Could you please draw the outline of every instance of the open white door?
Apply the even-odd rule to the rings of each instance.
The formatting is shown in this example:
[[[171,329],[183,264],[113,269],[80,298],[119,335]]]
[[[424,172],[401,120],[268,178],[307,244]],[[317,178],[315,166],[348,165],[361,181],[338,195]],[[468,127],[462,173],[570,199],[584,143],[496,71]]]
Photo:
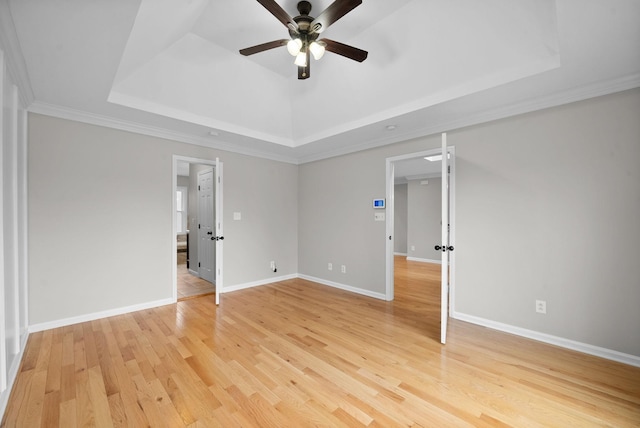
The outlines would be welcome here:
[[[214,283],[215,279],[215,266],[214,262],[215,242],[211,239],[214,235],[214,169],[212,168],[198,172],[198,238],[199,242],[198,247],[198,271],[201,278],[209,282]]]
[[[215,254],[215,283],[216,305],[219,305],[220,301],[220,294],[223,287],[223,244],[224,240],[223,229],[223,163],[216,157],[215,176],[215,218],[216,222],[215,227],[215,236],[211,239],[215,240],[216,249]]]
[[[449,252],[454,249],[450,244],[449,197],[449,174],[448,153],[446,133],[442,133],[442,158],[441,162],[442,170],[442,197],[441,204],[442,208],[441,221],[441,245],[436,247],[441,249],[441,343],[445,345],[447,334],[449,287]]]
[[[388,302],[394,299],[394,240],[394,226],[395,218],[394,213],[395,201],[395,193],[394,188],[395,180],[394,176],[395,164],[391,159],[386,159],[386,192],[387,198],[386,202],[387,207],[386,212],[386,254],[385,258],[386,268],[386,276],[385,280],[386,286],[385,297]]]

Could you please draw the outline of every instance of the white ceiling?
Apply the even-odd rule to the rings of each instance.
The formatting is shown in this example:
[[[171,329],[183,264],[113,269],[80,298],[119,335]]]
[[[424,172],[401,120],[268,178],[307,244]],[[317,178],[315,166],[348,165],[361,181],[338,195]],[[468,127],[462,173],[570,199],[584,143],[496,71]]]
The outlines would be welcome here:
[[[311,79],[298,81],[292,59],[283,47],[247,57],[238,54],[240,48],[287,37],[287,29],[255,0],[1,0],[13,19],[14,38],[4,30],[2,42],[15,64],[24,64],[22,81],[32,111],[138,131],[197,144],[298,163],[382,145],[528,111],[640,86],[640,1],[629,0],[366,0],[321,35],[367,50],[370,57],[361,64],[331,53],[311,64]],[[285,10],[295,17],[297,0],[278,0]],[[311,15],[315,16],[332,2],[316,0]],[[390,123],[397,126],[392,132],[385,128]]]

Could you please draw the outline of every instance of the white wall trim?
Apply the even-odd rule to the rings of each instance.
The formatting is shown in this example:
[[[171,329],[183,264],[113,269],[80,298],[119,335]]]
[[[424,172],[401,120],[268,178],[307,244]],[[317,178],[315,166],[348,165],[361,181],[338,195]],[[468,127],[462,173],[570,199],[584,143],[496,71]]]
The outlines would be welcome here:
[[[412,257],[407,257],[407,261],[411,261],[418,262],[427,263],[442,264],[442,261],[440,260],[431,259]]]
[[[5,312],[6,304],[6,297],[5,293],[6,289],[5,264],[5,223],[4,202],[0,208],[0,308],[2,308],[2,315],[0,315],[0,394],[4,394],[7,390],[7,337]],[[5,132],[4,127],[8,126],[5,122],[4,108],[5,70],[4,52],[0,49],[0,107],[3,111],[0,115],[0,201],[4,201],[5,195],[4,153],[5,137]]]
[[[297,160],[293,157],[278,155],[264,151],[256,150],[219,140],[212,137],[203,137],[138,123],[73,109],[39,101],[36,101],[29,106],[28,110],[33,113],[100,126],[181,142],[240,154],[293,164],[298,164]]]
[[[29,326],[29,332],[32,333],[41,331],[95,320],[129,313],[139,311],[176,303],[175,299],[168,298],[139,304],[92,313],[43,323],[35,324]]]
[[[18,151],[18,174],[19,187],[18,191],[19,205],[18,209],[19,225],[19,241],[20,251],[17,257],[19,258],[19,289],[23,291],[24,298],[20,307],[21,319],[19,324],[21,329],[21,337],[25,337],[24,342],[26,345],[26,337],[28,337],[29,291],[29,270],[28,257],[29,253],[28,242],[28,159],[28,115],[26,110],[20,109],[19,113],[21,130]]]
[[[394,256],[403,256],[407,257],[408,256],[407,253],[398,252],[394,252]]]
[[[260,280],[231,286],[224,286],[220,293],[227,293],[246,289],[261,286],[292,279],[298,278],[298,274],[291,274],[288,275],[277,277]]]
[[[626,364],[638,367],[640,367],[640,357],[576,341],[535,331],[514,326],[458,312],[451,314],[452,318],[504,332],[535,340],[568,349]]]
[[[29,76],[27,70],[26,64],[18,38],[10,8],[7,2],[0,2],[0,47],[4,50],[7,57],[5,60],[8,73],[19,89],[19,98],[24,106],[30,105],[35,99]]]
[[[0,393],[0,420],[2,417],[5,413],[6,407],[16,379],[24,354],[26,348],[26,344],[28,337],[28,333],[22,337],[22,342],[20,345],[20,349],[18,353],[15,357],[8,372],[7,377],[7,388]]]
[[[303,164],[325,159],[344,155],[395,143],[414,139],[484,123],[580,101],[632,89],[640,86],[640,72],[615,79],[597,82],[540,97],[518,102],[510,105],[493,108],[473,115],[468,115],[448,121],[430,122],[424,127],[407,132],[398,132],[391,136],[386,135],[378,139],[373,139],[361,144],[350,146],[344,146],[328,151],[298,158],[298,164]]]
[[[303,279],[324,285],[350,292],[374,298],[381,300],[386,300],[386,297],[384,293],[380,293],[367,290],[347,285],[311,276],[299,274],[298,277]]]
[[[307,275],[299,274],[292,274],[279,277],[270,278],[262,280],[256,281],[225,287],[221,292],[226,294],[227,293],[255,287],[271,284],[282,281],[299,278],[323,285],[324,285],[350,292],[382,300],[386,300],[384,294],[370,291],[355,287]]]
[[[554,107],[635,88],[640,86],[640,74],[633,74],[615,79],[591,84],[505,106],[498,107],[469,116],[448,121],[432,122],[422,128],[402,133],[396,133],[353,146],[346,146],[312,155],[296,155],[294,147],[291,156],[275,155],[266,151],[251,149],[227,142],[132,122],[37,101],[29,105],[29,111],[40,114],[132,132],[241,154],[298,165],[357,152],[452,130]]]

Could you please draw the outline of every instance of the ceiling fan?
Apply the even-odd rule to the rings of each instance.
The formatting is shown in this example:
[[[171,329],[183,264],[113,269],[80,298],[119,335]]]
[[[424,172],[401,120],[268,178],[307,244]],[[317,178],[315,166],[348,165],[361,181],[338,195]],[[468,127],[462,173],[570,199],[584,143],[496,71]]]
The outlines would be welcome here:
[[[290,39],[277,40],[242,49],[238,51],[243,55],[247,56],[278,47],[286,46],[290,54],[296,57],[295,63],[298,67],[298,79],[306,79],[310,77],[310,56],[313,55],[314,59],[319,60],[324,54],[325,50],[359,62],[363,61],[367,58],[368,52],[339,42],[324,38],[318,39],[319,35],[335,22],[362,3],[362,0],[336,0],[315,18],[308,16],[313,6],[307,1],[300,1],[297,5],[299,15],[293,18],[273,0],[256,0],[288,28]]]

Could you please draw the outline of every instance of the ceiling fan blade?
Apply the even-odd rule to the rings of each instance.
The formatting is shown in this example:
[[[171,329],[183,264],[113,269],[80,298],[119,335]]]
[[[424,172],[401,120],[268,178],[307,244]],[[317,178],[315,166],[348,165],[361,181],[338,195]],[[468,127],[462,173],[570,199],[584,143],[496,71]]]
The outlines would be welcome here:
[[[282,23],[287,27],[296,32],[298,31],[298,25],[290,15],[279,5],[273,0],[256,0],[263,6]]]
[[[277,40],[246,48],[240,50],[239,52],[243,55],[247,56],[282,46],[284,46],[288,43],[289,39],[280,39],[282,40]]]
[[[336,0],[328,7],[316,18],[312,22],[310,25],[311,31],[316,33],[320,33],[327,29],[332,24],[341,18],[356,7],[362,4],[362,0]]]
[[[339,42],[324,38],[320,40],[325,43],[325,48],[326,50],[353,60],[360,62],[364,61],[368,57],[368,52]]]

